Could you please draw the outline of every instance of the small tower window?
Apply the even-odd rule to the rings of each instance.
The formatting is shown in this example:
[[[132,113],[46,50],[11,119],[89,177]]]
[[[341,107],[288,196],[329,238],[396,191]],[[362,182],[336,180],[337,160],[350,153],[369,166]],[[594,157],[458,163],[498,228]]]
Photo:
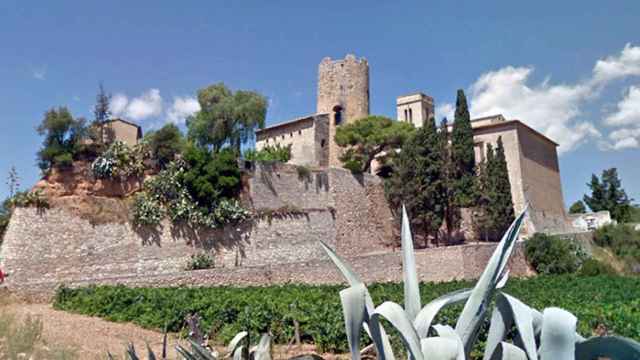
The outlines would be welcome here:
[[[290,137],[293,137],[293,132],[291,132],[290,135]]]
[[[408,110],[406,109],[404,109],[404,120],[408,122],[409,121],[408,114]]]
[[[411,123],[413,119],[412,114],[412,110],[410,107],[408,111],[409,113],[409,120]]]
[[[340,125],[340,124],[342,121],[342,107],[338,105],[337,105],[333,108],[334,114],[334,119],[335,125]]]
[[[301,135],[302,133],[301,129],[300,131],[299,129],[298,134]]]
[[[320,143],[321,148],[324,148],[326,142],[325,139],[322,139]]]

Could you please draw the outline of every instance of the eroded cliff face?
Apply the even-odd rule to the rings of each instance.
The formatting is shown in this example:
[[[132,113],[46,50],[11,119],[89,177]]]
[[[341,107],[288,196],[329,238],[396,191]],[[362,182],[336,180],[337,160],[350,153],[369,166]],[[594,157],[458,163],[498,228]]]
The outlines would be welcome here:
[[[116,180],[108,179],[96,179],[91,172],[91,163],[87,161],[76,161],[70,168],[60,169],[55,168],[35,185],[32,189],[41,191],[48,200],[51,208],[59,208],[65,210],[71,215],[87,220],[92,224],[123,223],[128,221],[129,207],[132,195],[142,189],[142,185],[145,179],[153,175],[154,171],[149,171],[142,176]]]

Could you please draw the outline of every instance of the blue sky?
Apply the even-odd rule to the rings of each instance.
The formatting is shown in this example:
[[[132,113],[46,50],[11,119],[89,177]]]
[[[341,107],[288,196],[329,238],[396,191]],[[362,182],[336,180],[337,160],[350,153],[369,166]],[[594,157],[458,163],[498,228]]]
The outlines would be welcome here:
[[[33,130],[51,106],[67,105],[75,115],[89,118],[99,81],[114,95],[115,112],[141,124],[146,130],[169,121],[179,122],[196,107],[193,98],[197,89],[221,80],[234,89],[254,89],[269,97],[268,124],[314,112],[317,64],[326,56],[339,58],[351,53],[368,58],[371,78],[371,112],[394,117],[396,96],[419,90],[435,98],[439,116],[449,114],[457,88],[466,89],[474,117],[500,111],[508,118],[518,118],[562,144],[560,162],[566,206],[583,195],[591,173],[617,166],[629,195],[640,200],[640,33],[639,29],[640,1],[495,1],[390,1],[186,1],[66,1],[44,2],[3,0],[0,5],[0,176],[4,179],[11,165],[16,165],[24,188],[35,183],[39,176],[34,157],[41,141]],[[0,196],[6,196],[7,188],[0,186]]]

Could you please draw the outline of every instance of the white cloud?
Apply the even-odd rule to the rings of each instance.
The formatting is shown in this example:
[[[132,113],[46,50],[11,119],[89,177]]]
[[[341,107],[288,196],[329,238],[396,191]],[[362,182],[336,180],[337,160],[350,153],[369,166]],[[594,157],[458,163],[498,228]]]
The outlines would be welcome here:
[[[640,148],[640,127],[635,128],[625,128],[616,130],[609,134],[609,142],[603,142],[600,144],[602,149],[607,150],[620,150],[634,148]]]
[[[580,105],[592,92],[591,87],[583,84],[571,85],[560,84],[551,86],[549,78],[538,84],[529,85],[528,80],[533,71],[532,67],[515,67],[509,66],[501,69],[483,74],[471,87],[471,100],[470,111],[473,117],[478,117],[496,114],[503,114],[507,117],[521,120],[560,144],[559,151],[561,153],[572,150],[587,138],[600,135],[594,126],[585,122],[576,123],[575,118],[581,114]]]
[[[37,79],[38,80],[46,80],[47,68],[46,66],[41,66],[43,67],[33,68],[31,70],[33,78]]]
[[[446,117],[449,122],[451,122],[452,121],[454,116],[455,106],[449,103],[444,103],[435,107],[435,117],[439,122],[442,118]]]
[[[640,47],[627,44],[620,53],[597,61],[589,78],[583,81],[572,84],[552,84],[549,77],[537,84],[531,84],[529,80],[534,68],[509,66],[482,74],[470,87],[470,112],[473,117],[501,114],[510,119],[519,119],[559,143],[559,152],[563,153],[574,149],[587,140],[602,137],[594,123],[577,120],[582,114],[581,110],[584,105],[598,96],[601,88],[614,80],[632,76],[640,76]],[[638,121],[640,98],[640,89],[634,87],[625,100],[618,104],[618,112],[609,116],[605,121],[606,125],[625,124]],[[451,104],[446,103],[439,106],[435,113],[452,114],[455,107]],[[632,141],[626,140],[616,146],[631,147]],[[615,144],[607,147],[615,148]]]
[[[125,116],[126,112],[126,108],[128,103],[128,97],[122,94],[116,94],[111,98],[110,107],[111,112],[114,117],[120,117]]]
[[[190,97],[175,97],[172,106],[167,111],[167,121],[175,124],[179,124],[184,122],[187,117],[197,112],[201,109],[199,104],[196,98]]]
[[[124,117],[131,120],[139,121],[154,117],[157,117],[161,115],[163,111],[163,102],[159,89],[149,89],[142,94],[141,96],[130,99],[124,94],[117,94],[112,97],[110,105],[111,111],[114,117]]]
[[[640,125],[640,87],[636,86],[631,86],[626,95],[617,105],[617,111],[611,114],[605,119],[605,123],[611,126],[634,125]]]
[[[640,75],[640,46],[633,46],[628,43],[618,56],[610,56],[602,60],[598,60],[593,70],[593,81],[597,84],[602,84],[612,80],[630,76],[636,76]]]

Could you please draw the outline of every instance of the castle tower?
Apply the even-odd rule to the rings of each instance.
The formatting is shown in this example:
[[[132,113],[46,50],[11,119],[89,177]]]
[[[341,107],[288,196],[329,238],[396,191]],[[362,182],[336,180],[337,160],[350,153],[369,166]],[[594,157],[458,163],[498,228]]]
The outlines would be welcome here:
[[[333,142],[336,126],[350,122],[369,115],[369,69],[367,60],[363,58],[357,59],[354,55],[348,54],[345,59],[333,60],[327,57],[323,59],[319,66],[318,75],[317,114],[330,114],[329,138],[329,166],[340,167],[341,163],[338,159],[341,149]]]
[[[416,128],[423,126],[424,122],[429,119],[435,117],[434,112],[434,103],[433,98],[422,93],[417,93],[415,94],[407,95],[398,97],[396,102],[397,108],[397,120],[400,121],[412,123]]]

